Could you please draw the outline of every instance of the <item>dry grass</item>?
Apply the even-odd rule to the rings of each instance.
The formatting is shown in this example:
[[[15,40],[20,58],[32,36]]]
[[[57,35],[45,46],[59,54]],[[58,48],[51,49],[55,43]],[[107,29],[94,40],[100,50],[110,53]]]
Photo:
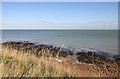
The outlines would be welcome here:
[[[2,56],[2,45],[0,43],[0,79],[1,79],[2,75],[2,62],[1,64],[2,58],[1,60]]]
[[[1,79],[2,75],[2,63],[0,63],[0,79]]]
[[[1,65],[3,65],[2,76],[5,77],[67,77],[74,76],[73,74],[64,68],[60,66],[62,65],[58,64],[60,63],[52,62],[52,60],[47,60],[49,59],[44,57],[38,58],[34,56],[36,55],[30,55],[23,53],[19,53],[16,51],[10,51],[6,49],[2,49],[2,61]]]
[[[65,58],[61,57],[59,57],[59,53],[62,47],[61,47],[57,53],[57,56],[53,57],[51,53],[50,49],[41,49],[41,55],[39,56],[36,55],[35,51],[30,51],[32,50],[27,51],[27,52],[23,50],[18,51],[15,49],[13,48],[12,50],[9,46],[7,47],[2,47],[2,56],[0,52],[0,59],[1,60],[3,61],[0,63],[0,67],[2,67],[0,71],[0,74],[2,71],[2,75],[1,73],[0,76],[5,77],[63,77],[61,78],[68,77],[100,77],[100,76],[103,77],[109,76],[108,77],[112,75],[113,76],[115,76],[114,72],[117,70],[116,67],[113,67],[114,65],[115,64],[103,62],[107,64],[108,64],[112,72],[112,73],[107,71],[107,70],[102,73],[103,70],[101,68],[94,64],[91,65],[87,64],[79,63],[81,64],[75,63],[76,61],[77,60],[73,57],[75,56],[69,56]],[[111,69],[111,68],[113,68],[115,69]],[[101,75],[98,75],[99,74]]]

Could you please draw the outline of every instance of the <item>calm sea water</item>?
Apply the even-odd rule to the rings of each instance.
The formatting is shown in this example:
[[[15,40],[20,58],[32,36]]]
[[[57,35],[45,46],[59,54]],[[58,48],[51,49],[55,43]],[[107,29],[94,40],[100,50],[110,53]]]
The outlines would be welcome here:
[[[64,47],[68,47],[81,48],[93,48],[107,52],[113,53],[114,54],[118,54],[118,31],[113,30],[107,31],[109,30],[91,30],[93,31],[87,30],[2,30],[2,41],[27,41],[36,42],[44,44],[50,44],[55,45],[62,46],[63,43],[64,45]]]

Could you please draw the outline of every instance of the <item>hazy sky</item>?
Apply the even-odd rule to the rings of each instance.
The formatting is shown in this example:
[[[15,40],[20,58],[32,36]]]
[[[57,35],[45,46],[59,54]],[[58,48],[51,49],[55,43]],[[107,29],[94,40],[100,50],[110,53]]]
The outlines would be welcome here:
[[[8,28],[6,29],[12,28],[34,29],[54,29],[99,29],[117,29],[118,27],[118,3],[116,2],[3,2],[2,5],[2,17],[3,29]]]

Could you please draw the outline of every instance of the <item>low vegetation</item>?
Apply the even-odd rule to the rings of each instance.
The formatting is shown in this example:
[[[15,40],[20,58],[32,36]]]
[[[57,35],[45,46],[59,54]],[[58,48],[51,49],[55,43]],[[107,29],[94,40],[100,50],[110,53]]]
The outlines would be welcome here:
[[[33,55],[31,55],[20,53],[19,54],[15,51],[9,51],[5,49],[3,49],[2,52],[3,52],[2,59],[3,70],[2,74],[3,72],[2,76],[5,77],[70,77],[75,75],[73,74],[62,67],[61,66],[59,63],[55,62],[53,62],[44,57],[38,58]]]
[[[67,52],[60,49],[63,47],[57,47],[42,45],[36,45],[32,43],[13,42],[6,42],[1,44],[0,46],[2,46],[2,54],[0,58],[1,58],[2,62],[0,60],[0,66],[2,66],[2,77],[63,77],[61,78],[70,77],[115,77],[119,76],[119,74],[120,70],[118,70],[119,64],[119,60],[117,64],[115,61],[107,60],[102,57],[100,57],[96,56],[96,54],[92,52],[88,52],[88,54],[83,53],[85,52],[80,52],[75,55],[71,52],[68,50]]]

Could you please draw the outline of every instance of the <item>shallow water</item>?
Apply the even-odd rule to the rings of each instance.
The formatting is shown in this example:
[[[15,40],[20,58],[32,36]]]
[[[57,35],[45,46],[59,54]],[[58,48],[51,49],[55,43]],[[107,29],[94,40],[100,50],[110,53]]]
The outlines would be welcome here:
[[[62,46],[63,43],[64,45],[64,47],[82,48],[93,48],[107,52],[113,53],[114,54],[118,54],[118,31],[112,30],[107,31],[109,30],[2,30],[2,41],[25,41],[23,40],[34,42],[38,42],[44,44],[50,44],[55,45]]]

